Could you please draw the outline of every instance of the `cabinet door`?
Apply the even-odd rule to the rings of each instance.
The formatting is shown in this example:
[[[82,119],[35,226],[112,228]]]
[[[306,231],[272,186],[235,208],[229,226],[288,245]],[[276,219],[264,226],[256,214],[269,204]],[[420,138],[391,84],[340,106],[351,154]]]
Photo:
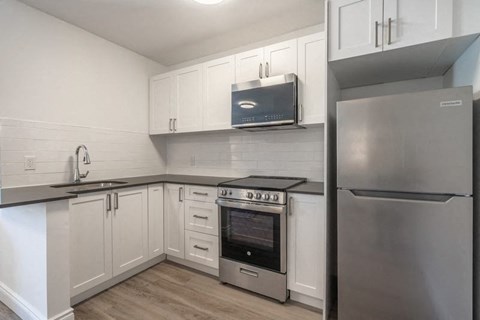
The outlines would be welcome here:
[[[148,214],[147,187],[142,187],[118,191],[113,194],[114,212],[112,223],[113,253],[113,275],[115,276],[120,274],[139,265],[148,260]]]
[[[164,253],[164,199],[163,184],[156,185],[148,185],[148,230],[149,244],[148,248],[149,252],[149,259],[153,258],[160,255]]]
[[[235,55],[235,75],[236,73],[235,82],[238,83],[245,82],[259,79],[264,77],[264,52],[263,48],[259,48],[245,52]]]
[[[112,212],[107,210],[106,194],[81,196],[70,201],[70,273],[71,296],[74,296],[98,285],[112,277],[112,263],[111,220]]]
[[[174,103],[174,78],[172,74],[166,74],[157,76],[151,78],[150,82],[149,123],[149,130],[150,134],[160,134],[172,132],[171,114]]]
[[[164,187],[164,219],[165,249],[165,253],[183,259],[185,258],[184,243],[184,186],[175,184],[166,184]]]
[[[329,16],[330,44],[329,59],[330,61],[382,51],[382,35],[383,7],[383,0],[331,0],[329,3]]]
[[[203,130],[210,130],[231,129],[231,86],[235,81],[235,63],[234,56],[227,57],[204,63],[204,91],[203,126]]]
[[[448,38],[452,36],[453,0],[384,0],[384,50],[389,50],[412,45]]]
[[[324,32],[303,37],[298,39],[298,92],[300,120],[298,121],[302,124],[324,123],[325,113],[325,100],[326,84],[325,86],[326,72],[325,41]]]
[[[180,132],[188,132],[199,131],[202,129],[203,99],[202,85],[203,81],[202,74],[203,72],[202,65],[198,65],[187,68],[175,72],[176,97],[175,102],[175,116],[172,118],[176,119],[175,124],[175,131]]]
[[[265,75],[269,77],[291,73],[297,74],[297,39],[291,40],[279,43],[264,48],[265,66]]]
[[[325,220],[324,197],[315,195],[289,194],[289,206],[290,210],[287,222],[288,226],[287,236],[288,252],[288,272],[287,277],[288,289],[319,299],[324,299],[326,249],[325,234]]]

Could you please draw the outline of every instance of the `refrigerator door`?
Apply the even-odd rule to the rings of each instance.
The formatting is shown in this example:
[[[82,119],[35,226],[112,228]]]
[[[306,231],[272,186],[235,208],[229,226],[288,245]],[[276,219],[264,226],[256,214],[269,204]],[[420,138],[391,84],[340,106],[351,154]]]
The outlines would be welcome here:
[[[442,320],[453,319],[472,320],[472,197],[445,197],[422,195],[411,196],[414,200],[408,199],[408,195],[402,195],[391,193],[356,193],[362,195],[356,195],[351,190],[338,190],[338,320],[402,320],[406,319],[417,320],[431,319]]]
[[[337,187],[349,189],[381,190],[457,194],[472,194],[472,132],[473,128],[472,113],[472,87],[462,87],[424,92],[339,102],[337,112]]]

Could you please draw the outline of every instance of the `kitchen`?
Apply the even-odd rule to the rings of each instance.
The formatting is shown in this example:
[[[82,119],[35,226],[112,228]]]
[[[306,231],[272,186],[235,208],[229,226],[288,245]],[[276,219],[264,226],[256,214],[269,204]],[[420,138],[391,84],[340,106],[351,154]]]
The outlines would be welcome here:
[[[344,188],[383,190],[362,184],[362,177],[375,174],[385,190],[434,194],[465,195],[468,202],[477,198],[472,193],[472,149],[465,149],[472,137],[467,115],[450,122],[442,118],[446,138],[462,134],[461,150],[439,143],[438,159],[456,154],[441,169],[462,170],[462,181],[471,187],[463,188],[459,178],[418,165],[418,181],[408,172],[408,152],[403,163],[395,161],[404,149],[399,147],[386,166],[368,140],[401,146],[388,132],[415,131],[435,113],[423,112],[412,125],[395,113],[399,125],[382,128],[365,115],[379,96],[408,93],[416,104],[446,94],[439,103],[451,112],[480,98],[478,0],[404,1],[301,0],[263,1],[256,4],[235,0],[203,5],[192,0],[172,1],[31,1],[1,0],[0,5],[1,110],[0,117],[1,203],[0,208],[0,317],[30,319],[168,318],[322,319],[402,319],[452,319],[470,319],[478,317],[471,252],[475,242],[471,211],[445,230],[466,225],[458,240],[432,233],[452,254],[434,250],[413,262],[424,263],[427,258],[449,266],[442,270],[429,266],[396,270],[403,281],[431,279],[417,276],[417,272],[430,273],[433,279],[393,296],[399,306],[384,299],[378,308],[368,300],[382,298],[372,293],[399,284],[378,272],[379,286],[368,288],[353,273],[377,267],[389,271],[389,259],[380,265],[366,263],[343,244],[358,244],[358,252],[385,247],[361,247],[364,235],[342,213]],[[365,98],[373,98],[360,114],[336,113],[349,108],[345,101]],[[397,188],[392,177],[401,174],[412,181]],[[468,92],[439,90],[473,85]],[[420,149],[437,140],[427,135]],[[441,186],[446,178],[449,188],[425,189],[433,185]],[[433,291],[420,296],[413,295],[428,286]],[[145,295],[146,306],[130,298]],[[424,152],[419,159],[431,163],[431,154]],[[392,233],[384,244],[394,245],[396,233]],[[432,90],[440,91],[425,98],[420,93]],[[390,247],[392,255],[406,248]],[[453,121],[463,121],[463,132]],[[392,97],[385,105],[400,103]],[[263,111],[256,104],[275,108]],[[420,301],[413,309],[411,297]],[[379,196],[358,194],[363,199]],[[127,302],[114,301],[123,295]],[[392,140],[374,136],[381,133]],[[353,177],[358,185],[348,184]]]

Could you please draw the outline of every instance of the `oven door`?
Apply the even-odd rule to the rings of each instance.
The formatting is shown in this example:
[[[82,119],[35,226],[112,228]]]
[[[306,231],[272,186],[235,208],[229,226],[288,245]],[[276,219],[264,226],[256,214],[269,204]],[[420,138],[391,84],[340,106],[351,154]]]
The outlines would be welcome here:
[[[220,199],[216,201],[219,206],[221,223],[221,255],[222,257],[265,268],[282,273],[286,273],[286,206],[282,205],[260,204],[242,201],[232,201]]]

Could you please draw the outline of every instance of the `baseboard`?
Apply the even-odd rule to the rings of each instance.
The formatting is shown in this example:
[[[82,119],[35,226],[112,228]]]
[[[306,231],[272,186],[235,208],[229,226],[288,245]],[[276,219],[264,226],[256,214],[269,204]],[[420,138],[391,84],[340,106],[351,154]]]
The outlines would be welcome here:
[[[167,255],[167,261],[171,261],[184,266],[200,271],[211,275],[217,277],[219,276],[219,270],[194,262],[169,255]]]
[[[119,275],[104,282],[97,286],[79,294],[75,296],[71,297],[70,302],[72,306],[73,306],[83,301],[88,299],[97,294],[108,289],[113,286],[130,278],[143,271],[150,268],[166,259],[166,255],[163,254]]]
[[[0,301],[6,305],[10,309],[23,320],[74,320],[73,308],[70,308],[59,314],[49,318],[48,319],[43,315],[34,307],[17,294],[6,285],[2,282],[0,282]]]
[[[311,297],[294,291],[290,291],[290,300],[295,301],[314,308],[320,311],[323,310],[323,300],[316,298]]]

